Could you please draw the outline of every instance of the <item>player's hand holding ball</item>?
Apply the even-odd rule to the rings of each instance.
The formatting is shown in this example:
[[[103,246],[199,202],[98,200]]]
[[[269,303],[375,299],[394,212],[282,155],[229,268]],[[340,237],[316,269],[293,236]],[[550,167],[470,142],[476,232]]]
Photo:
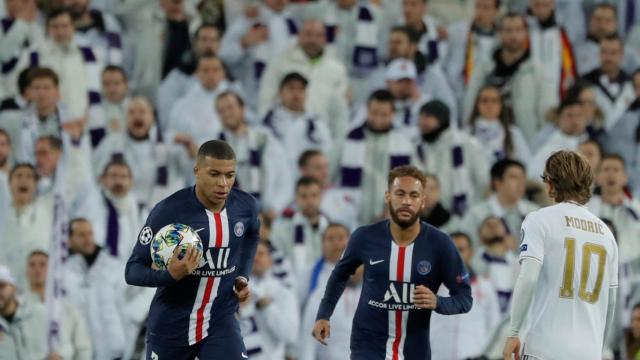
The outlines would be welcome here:
[[[198,249],[191,244],[187,245],[186,254],[181,258],[179,257],[181,250],[179,246],[174,249],[173,256],[171,260],[167,265],[167,269],[171,275],[175,280],[180,280],[193,272],[197,268],[199,263],[202,256]]]
[[[330,324],[328,320],[322,319],[318,319],[315,324],[312,332],[312,336],[323,345],[327,345],[325,339],[330,337]]]
[[[434,310],[437,306],[437,296],[430,289],[423,285],[419,285],[415,288],[413,296],[414,300],[414,304],[420,309],[427,309]]]
[[[521,346],[519,338],[511,336],[512,337],[508,337],[503,352],[503,359],[506,360],[513,360],[511,359],[519,360],[521,359],[520,354],[520,350]]]

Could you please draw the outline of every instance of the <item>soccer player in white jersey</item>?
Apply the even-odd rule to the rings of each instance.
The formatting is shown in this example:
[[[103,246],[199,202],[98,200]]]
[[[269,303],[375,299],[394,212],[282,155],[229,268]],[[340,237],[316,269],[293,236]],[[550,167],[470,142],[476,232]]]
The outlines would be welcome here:
[[[507,339],[503,353],[504,359],[548,360],[559,359],[601,360],[604,340],[613,318],[618,282],[618,251],[614,236],[604,222],[588,211],[585,206],[591,195],[590,188],[593,178],[590,166],[584,156],[572,151],[559,151],[552,154],[546,162],[543,177],[547,192],[555,204],[530,213],[522,224],[520,255],[521,268],[515,287],[512,300],[510,335]]]

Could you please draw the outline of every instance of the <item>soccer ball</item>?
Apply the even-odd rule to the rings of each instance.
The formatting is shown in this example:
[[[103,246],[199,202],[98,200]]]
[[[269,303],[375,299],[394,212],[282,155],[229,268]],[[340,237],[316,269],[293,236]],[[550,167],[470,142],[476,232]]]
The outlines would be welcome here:
[[[195,246],[199,254],[199,262],[202,258],[203,250],[202,242],[198,235],[190,226],[182,224],[169,224],[160,229],[156,234],[151,243],[150,250],[153,263],[157,269],[163,270],[167,268],[173,256],[174,249],[178,246],[182,247],[178,257],[180,260],[186,253],[187,248],[189,244]]]

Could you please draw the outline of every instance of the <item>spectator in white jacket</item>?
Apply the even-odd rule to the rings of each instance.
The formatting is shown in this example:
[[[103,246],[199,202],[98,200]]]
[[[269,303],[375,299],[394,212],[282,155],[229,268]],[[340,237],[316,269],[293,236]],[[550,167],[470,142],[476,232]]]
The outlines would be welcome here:
[[[293,169],[300,155],[306,150],[317,149],[329,154],[332,149],[332,139],[330,131],[326,123],[305,108],[308,82],[306,78],[297,72],[286,74],[280,83],[279,92],[279,102],[265,116],[262,122],[283,145],[286,149]]]
[[[219,29],[213,25],[205,23],[198,28],[193,37],[191,51],[184,56],[179,66],[170,71],[162,81],[157,90],[157,103],[158,121],[162,128],[167,128],[171,112],[174,105],[198,80],[196,74],[198,58],[205,54],[210,54],[217,56],[219,52],[221,34]]]
[[[432,359],[464,360],[481,358],[487,345],[494,335],[501,320],[499,304],[495,288],[489,279],[483,276],[478,276],[473,270],[471,263],[474,253],[470,238],[464,233],[457,232],[450,235],[470,275],[471,288],[474,304],[470,312],[455,316],[444,316],[435,312],[431,314],[430,335]],[[448,290],[445,286],[441,286],[438,292],[438,296],[448,296]]]
[[[345,99],[349,84],[345,66],[337,58],[326,51],[326,36],[324,24],[316,20],[308,20],[303,25],[298,36],[297,43],[270,60],[264,73],[260,84],[258,114],[264,114],[272,106],[276,98],[279,83],[286,74],[292,72],[298,72],[307,78],[309,82],[306,104],[307,109],[329,122],[334,113],[336,107],[344,106]]]
[[[302,325],[303,332],[299,342],[299,360],[345,360],[345,354],[350,353],[350,340],[353,321],[361,293],[364,266],[360,266],[350,278],[341,296],[336,305],[334,312],[337,316],[332,320],[331,327],[331,336],[326,339],[327,346],[324,346],[317,342],[312,336],[308,336],[304,331],[312,329],[316,319],[318,309],[324,294],[324,288],[317,288],[311,294],[303,312]]]
[[[0,70],[0,97],[10,97],[19,93],[17,87],[16,89],[18,73],[14,71],[17,64],[16,60],[32,46],[43,41],[45,36],[42,16],[39,12],[36,0],[27,0],[25,1],[2,1],[7,3],[7,14],[0,20],[1,24],[0,29]]]
[[[60,341],[57,349],[55,352],[61,359],[85,360],[92,360],[92,346],[90,337],[85,319],[81,316],[77,308],[68,299],[64,298],[62,304],[60,331]],[[29,285],[29,289],[25,291],[24,297],[32,301],[45,305],[46,286],[49,258],[47,252],[36,250],[31,253],[27,260],[27,268],[26,272]]]
[[[127,305],[124,298],[125,284],[122,280],[122,272],[113,270],[120,267],[117,260],[109,255],[107,251],[96,245],[91,224],[86,219],[76,218],[69,221],[69,246],[73,255],[67,259],[64,281],[65,289],[69,300],[77,307],[87,323],[93,346],[93,353],[92,358],[96,360],[109,360],[124,357],[126,339],[125,324],[126,320],[124,315]]]
[[[446,40],[442,37],[440,25],[433,16],[428,15],[427,0],[402,0],[403,16],[403,24],[413,28],[418,34],[420,38],[418,45],[418,50],[424,54],[427,58],[428,63],[441,63],[446,59],[448,48]]]
[[[44,306],[39,302],[28,299],[18,298],[14,279],[7,267],[0,265],[0,359],[22,360],[43,359],[55,354],[47,354],[46,324],[46,314]],[[24,272],[24,262],[21,270]]]
[[[299,277],[300,281],[298,288],[298,297],[300,304],[304,306],[309,296],[317,289],[324,289],[333,269],[338,262],[345,249],[350,236],[350,230],[345,226],[338,223],[330,223],[324,230],[322,237],[322,256],[313,263],[308,263]]]
[[[472,136],[485,145],[486,154],[491,163],[507,158],[515,159],[523,163],[529,162],[532,156],[529,146],[520,128],[513,124],[507,110],[504,105],[500,90],[496,86],[490,85],[486,85],[481,88],[478,94],[473,111],[467,123],[467,130]]]
[[[299,335],[300,316],[297,310],[299,306],[293,291],[285,287],[270,271],[272,265],[271,248],[269,242],[262,241],[258,244],[252,272],[252,297],[247,301],[242,303],[239,312],[239,318],[241,330],[246,349],[246,355],[252,359],[260,360],[283,359],[285,355],[285,347],[296,342]]]
[[[298,275],[297,283],[299,288],[298,294],[303,294],[308,283],[305,274],[309,271],[308,267],[322,255],[322,236],[330,221],[321,213],[320,208],[322,193],[322,184],[316,179],[303,177],[298,180],[295,187],[295,199],[297,209],[293,211],[289,210],[285,211],[282,216],[276,219],[273,224],[270,238],[276,248],[282,252],[292,262],[294,272]]]
[[[229,90],[240,92],[239,86],[226,79],[227,75],[221,60],[211,54],[202,54],[197,61],[196,76],[197,80],[175,104],[171,110],[167,129],[188,135],[194,139],[196,143],[201,144],[215,137],[222,127],[215,105],[217,97],[223,92]]]
[[[236,185],[245,191],[250,193],[261,202],[262,209],[271,219],[282,212],[289,204],[293,198],[291,190],[293,186],[293,171],[283,146],[268,130],[260,126],[248,125],[246,119],[244,101],[238,94],[231,91],[225,91],[217,97],[216,106],[223,128],[215,138],[228,142],[233,148],[236,154],[237,164],[237,176]]]
[[[586,130],[587,120],[581,103],[576,99],[566,99],[560,105],[557,111],[558,117],[557,126],[555,130],[548,136],[546,140],[536,152],[528,165],[527,174],[529,179],[541,183],[541,178],[547,158],[555,151],[563,149],[566,150],[577,150],[580,143],[586,140],[589,136]]]
[[[109,11],[105,12],[93,8],[91,0],[66,0],[65,3],[70,9],[76,31],[76,35],[79,41],[92,45],[99,62],[103,65],[122,65],[124,57],[123,54],[124,47],[121,37],[121,29],[120,25],[116,19]]]
[[[444,67],[457,98],[459,104],[461,104],[468,84],[474,72],[482,63],[490,60],[497,43],[496,30],[496,24],[498,20],[500,8],[500,0],[474,0],[475,9],[472,21],[467,20],[450,25],[447,29],[448,35],[448,46],[447,58]]]
[[[192,173],[193,159],[197,151],[197,146],[189,136],[170,132],[164,133],[156,126],[152,108],[147,99],[140,97],[135,97],[130,100],[127,112],[127,131],[122,133],[114,133],[105,138],[93,154],[93,169],[96,176],[100,175],[108,162],[114,157],[122,158],[129,164],[137,164],[132,168],[135,181],[133,191],[140,206],[150,208],[165,197],[184,186]]]
[[[555,103],[557,91],[553,89],[551,82],[547,81],[544,70],[532,57],[527,45],[528,35],[526,20],[519,14],[509,13],[502,18],[499,25],[499,34],[501,41],[501,46],[493,54],[491,60],[480,65],[473,73],[464,101],[463,119],[469,119],[480,88],[488,84],[496,86],[500,89],[505,108],[513,114],[513,121],[523,132],[526,138],[530,138],[542,127],[546,114]]]
[[[624,113],[635,99],[635,93],[634,88],[630,74],[624,70],[622,66],[624,46],[621,38],[616,35],[611,35],[601,39],[599,48],[600,50],[599,57],[601,65],[585,75],[584,79],[593,84],[596,89],[596,103],[603,113],[604,117],[604,128],[608,130],[613,128]]]
[[[123,68],[113,65],[108,65],[102,72],[101,78],[102,92],[102,100],[99,106],[99,116],[90,116],[87,125],[92,147],[96,148],[106,135],[113,133],[121,133],[125,131],[126,127],[126,115],[128,106],[130,99],[129,94],[129,84],[127,76]]]
[[[26,288],[26,280],[24,276],[24,264],[29,253],[34,250],[48,250],[50,245],[51,231],[53,220],[53,202],[51,196],[36,196],[36,189],[37,175],[36,170],[31,164],[19,163],[14,166],[9,174],[8,178],[11,195],[8,206],[3,217],[4,224],[0,230],[0,264],[6,265],[16,276],[15,284],[21,292]]]
[[[258,105],[256,101],[258,93],[260,82],[268,63],[274,58],[280,55],[291,45],[295,42],[295,38],[298,33],[298,27],[287,9],[288,0],[264,0],[257,8],[257,13],[249,17],[246,12],[233,21],[224,34],[220,50],[220,57],[230,68],[233,75],[239,79],[247,93],[248,106],[253,109]]]

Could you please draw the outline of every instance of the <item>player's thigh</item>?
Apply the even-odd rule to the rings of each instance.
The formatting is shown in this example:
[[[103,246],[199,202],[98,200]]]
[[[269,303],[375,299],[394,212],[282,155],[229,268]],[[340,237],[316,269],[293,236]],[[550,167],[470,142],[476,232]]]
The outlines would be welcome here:
[[[240,331],[238,322],[233,316],[233,318],[222,321],[215,324],[214,329],[209,328],[209,334],[200,344],[197,354],[198,360],[243,360],[248,359],[245,346]]]
[[[166,344],[147,341],[146,360],[194,360],[196,356],[196,348],[192,346],[171,346]]]

